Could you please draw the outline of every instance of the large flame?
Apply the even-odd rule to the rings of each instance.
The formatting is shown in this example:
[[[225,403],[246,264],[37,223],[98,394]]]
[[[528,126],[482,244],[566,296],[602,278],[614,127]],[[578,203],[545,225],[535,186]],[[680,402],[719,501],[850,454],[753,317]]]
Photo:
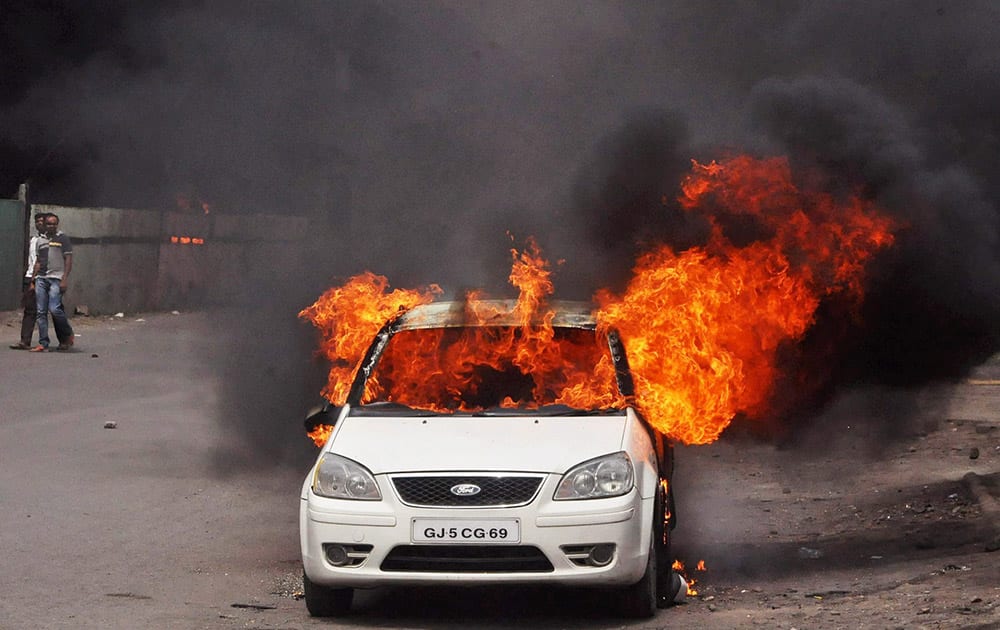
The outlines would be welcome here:
[[[555,313],[546,303],[553,290],[550,267],[532,238],[523,252],[512,248],[512,269],[508,281],[520,291],[511,313],[517,326],[416,329],[397,332],[379,360],[378,370],[368,377],[361,403],[383,400],[434,411],[473,411],[492,406],[534,408],[550,403],[585,409],[623,406],[624,399],[616,388],[614,367],[606,345],[593,330],[575,329],[557,332],[552,324]],[[299,313],[323,331],[322,352],[333,363],[323,395],[336,405],[344,403],[362,357],[378,330],[398,312],[430,301],[441,290],[435,286],[425,291],[389,290],[386,278],[366,273],[351,279],[345,286],[328,291],[315,304]],[[477,291],[466,298],[466,318],[472,324],[484,322],[501,313]],[[308,433],[317,445],[323,445],[332,428],[322,424]]]
[[[308,319],[321,331],[322,336],[320,353],[332,363],[327,383],[321,394],[335,404],[344,404],[359,362],[379,330],[396,315],[417,305],[431,302],[441,291],[436,284],[422,290],[388,289],[389,285],[387,278],[367,272],[351,278],[345,285],[327,290],[312,306],[300,311],[299,316]]]
[[[599,333],[617,329],[626,345],[635,383],[635,406],[657,430],[676,440],[697,445],[714,441],[738,413],[757,418],[765,413],[777,375],[778,348],[801,339],[812,323],[821,300],[836,297],[856,306],[862,302],[867,263],[879,250],[892,244],[895,223],[858,195],[839,199],[827,193],[796,188],[788,162],[782,158],[760,160],[743,156],[705,165],[694,162],[691,174],[682,182],[680,204],[686,211],[705,213],[712,231],[707,245],[678,253],[663,245],[640,256],[628,286],[621,296],[605,290],[595,295]],[[519,326],[402,331],[380,359],[378,376],[369,379],[362,401],[387,400],[434,410],[470,410],[489,405],[529,407],[560,403],[583,409],[613,407],[625,403],[614,386],[614,369],[606,350],[576,334],[557,336],[546,300],[553,292],[550,268],[532,239],[523,253],[513,249],[510,282],[520,291],[513,314]],[[315,304],[299,313],[323,331],[322,353],[333,363],[323,394],[336,405],[344,402],[360,361],[376,332],[399,311],[432,301],[440,288],[389,291],[386,278],[367,273],[325,293]],[[483,394],[489,373],[504,374],[523,386],[495,401]],[[495,314],[476,291],[467,297],[468,321],[484,321]],[[751,229],[753,238],[737,239],[730,234],[733,224]],[[312,437],[321,445],[330,429],[321,427]]]
[[[780,345],[800,339],[812,323],[821,298],[838,294],[857,304],[862,299],[866,264],[878,250],[892,243],[893,222],[857,195],[840,202],[827,193],[797,189],[785,158],[762,160],[739,156],[720,163],[698,164],[682,184],[681,206],[688,210],[707,212],[713,233],[707,246],[676,253],[664,245],[640,257],[624,295],[598,293],[600,326],[617,328],[625,342],[635,382],[637,407],[660,432],[689,444],[712,443],[739,412],[753,418],[763,415],[776,377],[776,356]],[[739,216],[755,220],[759,238],[738,247],[724,234],[723,220]]]
[[[509,280],[520,292],[512,311],[517,326],[464,327],[453,329],[417,329],[398,333],[382,357],[375,378],[370,379],[362,401],[387,400],[434,411],[473,411],[490,406],[532,408],[547,404],[562,404],[581,409],[602,408],[622,405],[624,401],[615,386],[614,368],[606,343],[602,346],[594,332],[586,330],[564,330],[557,334],[552,324],[555,312],[546,305],[553,288],[549,267],[532,238],[524,251],[511,250],[513,262]],[[495,305],[482,301],[480,293],[473,293],[466,300],[466,319],[472,323],[485,322],[497,314]]]

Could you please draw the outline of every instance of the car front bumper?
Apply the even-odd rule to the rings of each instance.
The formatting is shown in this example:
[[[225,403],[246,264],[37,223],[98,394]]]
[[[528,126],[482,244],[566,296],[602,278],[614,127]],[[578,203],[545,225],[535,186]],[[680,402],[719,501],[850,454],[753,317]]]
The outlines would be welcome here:
[[[646,569],[652,524],[653,497],[642,499],[635,487],[625,496],[603,499],[567,501],[551,500],[560,476],[549,475],[531,504],[509,508],[429,508],[408,506],[399,501],[384,478],[378,480],[384,498],[380,501],[350,501],[319,497],[307,489],[300,503],[300,543],[305,573],[312,582],[328,586],[362,588],[393,585],[536,583],[603,586],[635,584]],[[413,519],[445,519],[457,523],[517,518],[521,540],[515,544],[471,543],[426,543],[413,540]],[[614,545],[613,557],[604,566],[594,566],[586,560],[587,550],[596,545]],[[337,545],[351,554],[350,566],[335,566],[329,559],[323,545]]]

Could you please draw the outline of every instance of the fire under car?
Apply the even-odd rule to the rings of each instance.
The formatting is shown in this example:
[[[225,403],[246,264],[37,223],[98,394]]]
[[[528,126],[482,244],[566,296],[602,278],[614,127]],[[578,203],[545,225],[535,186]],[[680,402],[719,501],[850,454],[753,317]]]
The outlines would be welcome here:
[[[389,320],[375,337],[357,369],[344,405],[326,405],[305,420],[309,430],[325,424],[331,431],[300,491],[300,536],[306,605],[312,616],[338,616],[349,612],[355,589],[407,585],[481,585],[522,584],[600,588],[626,617],[647,618],[685,593],[683,579],[672,570],[671,531],[676,522],[671,482],[673,447],[630,406],[633,387],[624,346],[615,330],[600,330],[586,303],[553,302],[543,316],[527,319],[511,300],[480,302],[474,314],[464,302],[436,302],[415,307]]]

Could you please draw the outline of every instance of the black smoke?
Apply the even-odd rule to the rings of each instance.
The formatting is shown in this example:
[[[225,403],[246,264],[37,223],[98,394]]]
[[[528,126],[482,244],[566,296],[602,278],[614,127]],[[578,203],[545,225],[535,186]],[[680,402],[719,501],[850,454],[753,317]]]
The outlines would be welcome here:
[[[916,385],[933,378],[956,378],[997,351],[1000,316],[1000,219],[989,181],[981,177],[979,165],[942,161],[939,155],[947,150],[901,108],[873,91],[852,83],[809,78],[792,81],[763,81],[755,90],[754,116],[778,142],[802,161],[811,161],[842,177],[863,180],[873,196],[903,222],[897,247],[878,270],[865,307],[866,333],[856,351],[845,354],[845,368],[856,378],[893,385]]]
[[[581,298],[602,286],[621,287],[636,254],[658,239],[682,249],[704,237],[704,226],[678,212],[673,200],[690,159],[709,160],[733,151],[788,155],[796,167],[823,173],[832,188],[859,186],[908,226],[874,271],[863,321],[833,363],[835,378],[823,401],[842,385],[916,386],[932,379],[956,379],[997,350],[1000,316],[996,164],[1000,163],[1000,47],[1000,8],[992,2],[477,2],[132,2],[9,2],[0,15],[0,194],[10,196],[28,180],[34,201],[68,204],[171,208],[179,195],[209,203],[220,212],[265,212],[309,217],[311,237],[298,266],[246,279],[247,295],[223,328],[229,352],[221,417],[247,434],[247,451],[281,458],[297,449],[301,413],[322,380],[323,365],[311,361],[312,331],[294,315],[333,283],[366,269],[387,275],[395,287],[440,283],[455,294],[472,285],[504,292],[510,247],[532,234],[558,266],[556,291]],[[809,343],[821,346],[835,333],[821,322]]]

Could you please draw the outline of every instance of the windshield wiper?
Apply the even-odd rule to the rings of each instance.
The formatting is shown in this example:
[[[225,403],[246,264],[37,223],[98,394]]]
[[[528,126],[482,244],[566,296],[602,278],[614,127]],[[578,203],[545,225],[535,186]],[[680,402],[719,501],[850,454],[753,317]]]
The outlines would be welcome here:
[[[539,415],[550,416],[590,416],[614,414],[621,411],[613,408],[604,408],[582,409],[568,407],[564,405],[548,405],[537,410]]]
[[[509,415],[535,415],[547,417],[574,416],[590,416],[620,413],[621,409],[609,408],[579,409],[570,407],[566,405],[546,405],[539,408],[516,408],[492,407],[471,413],[472,416],[488,416],[488,417]]]
[[[471,416],[480,417],[486,416],[488,417],[499,416],[522,415],[529,415],[536,414],[538,409],[511,408],[495,406],[469,413]]]
[[[404,415],[418,417],[465,415],[476,417],[531,416],[552,417],[608,415],[621,413],[621,409],[609,408],[579,409],[560,404],[547,405],[537,408],[491,407],[471,412],[438,412],[422,409],[414,408],[404,404],[392,401],[377,401],[352,408],[352,415],[365,416],[387,415],[398,416]]]
[[[368,403],[354,408],[355,415],[380,415],[384,414],[397,415],[408,415],[421,417],[426,416],[435,416],[440,414],[429,410],[419,409],[415,409],[407,405],[401,403],[390,401],[379,401]]]

